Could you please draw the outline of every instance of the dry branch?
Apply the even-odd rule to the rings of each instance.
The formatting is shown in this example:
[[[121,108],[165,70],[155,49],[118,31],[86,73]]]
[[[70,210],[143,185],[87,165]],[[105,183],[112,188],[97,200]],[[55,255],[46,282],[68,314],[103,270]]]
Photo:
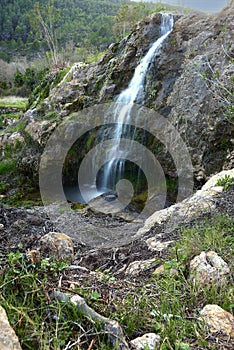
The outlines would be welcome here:
[[[101,315],[88,306],[83,298],[78,295],[79,294],[73,295],[69,295],[58,291],[54,291],[51,296],[51,297],[61,301],[70,302],[77,307],[78,310],[83,314],[93,321],[99,323],[106,333],[111,344],[117,350],[130,350],[124,336],[122,329],[118,322],[105,317]]]

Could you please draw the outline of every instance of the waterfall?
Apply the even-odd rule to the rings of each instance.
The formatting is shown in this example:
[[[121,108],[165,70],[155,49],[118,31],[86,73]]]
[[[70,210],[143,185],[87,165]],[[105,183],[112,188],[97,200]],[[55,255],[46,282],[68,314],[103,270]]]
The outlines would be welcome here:
[[[108,152],[108,159],[111,159],[104,168],[103,174],[102,187],[107,189],[108,188],[115,189],[115,186],[119,179],[123,178],[126,158],[129,151],[121,147],[121,139],[125,134],[125,136],[130,132],[129,121],[132,107],[134,103],[138,104],[144,90],[144,82],[148,68],[152,60],[160,50],[163,43],[173,29],[173,16],[168,14],[162,14],[161,31],[161,36],[152,45],[146,54],[136,68],[133,77],[130,82],[128,87],[119,95],[115,103],[111,107],[113,114],[113,123],[116,124],[113,136],[113,143]],[[131,139],[134,139],[134,131],[132,131]]]

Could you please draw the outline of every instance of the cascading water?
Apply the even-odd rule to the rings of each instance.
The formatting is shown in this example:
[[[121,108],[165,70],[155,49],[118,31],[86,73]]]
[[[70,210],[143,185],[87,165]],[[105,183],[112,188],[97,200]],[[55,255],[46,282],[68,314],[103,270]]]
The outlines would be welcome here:
[[[108,135],[108,145],[104,155],[98,147],[92,159],[91,163],[87,162],[85,167],[85,172],[79,179],[78,187],[70,186],[65,186],[64,189],[67,199],[84,203],[87,203],[104,193],[110,192],[112,190],[116,190],[116,185],[120,179],[124,179],[127,166],[126,161],[129,153],[133,149],[128,149],[123,142],[124,138],[132,140],[136,140],[137,129],[130,126],[131,113],[135,104],[142,105],[142,97],[144,94],[144,84],[148,68],[152,60],[159,52],[163,43],[173,29],[173,16],[168,14],[162,14],[161,28],[161,36],[152,45],[135,70],[134,75],[127,89],[122,92],[111,106],[107,114],[111,116],[111,123],[115,126]],[[104,148],[107,131],[102,129],[99,135],[102,139],[100,143]],[[100,161],[100,152],[104,160],[104,164],[101,168],[101,172],[97,175],[98,158]],[[140,170],[136,175],[133,169],[133,173],[134,178],[140,179]],[[86,155],[85,160],[90,159]]]
[[[156,42],[154,42],[152,46],[136,68],[132,79],[127,89],[122,92],[118,97],[115,103],[111,107],[113,114],[113,122],[116,126],[114,131],[113,140],[113,144],[110,148],[108,156],[108,159],[111,159],[104,168],[102,186],[104,188],[110,188],[114,189],[117,181],[123,177],[125,162],[127,158],[128,150],[121,148],[121,138],[129,132],[129,118],[131,113],[132,107],[134,103],[139,104],[139,98],[141,97],[144,90],[144,81],[149,66],[153,58],[160,50],[163,43],[173,29],[173,16],[168,14],[162,14],[161,35]],[[132,131],[131,139],[134,139],[135,130]]]

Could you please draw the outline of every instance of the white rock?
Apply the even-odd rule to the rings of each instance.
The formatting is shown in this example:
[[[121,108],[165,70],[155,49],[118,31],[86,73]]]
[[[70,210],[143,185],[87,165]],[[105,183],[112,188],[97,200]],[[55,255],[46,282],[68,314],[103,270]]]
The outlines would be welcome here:
[[[172,243],[174,242],[172,241],[168,241],[162,242],[159,240],[157,240],[157,237],[152,237],[146,240],[147,247],[148,245],[149,250],[154,251],[159,251],[159,252],[165,249]]]
[[[11,327],[8,320],[7,315],[3,307],[1,305],[0,307],[0,349],[3,350],[22,350],[17,336],[16,336],[15,332]]]
[[[130,263],[125,272],[128,275],[137,275],[141,272],[152,267],[155,263],[155,259],[154,258],[152,259],[141,261],[135,261],[131,263]]]
[[[229,177],[234,178],[234,169],[230,169],[232,170],[226,170],[222,171],[219,173],[213,176],[206,182],[202,188],[202,190],[207,190],[213,187],[213,188],[217,186],[217,181],[220,179],[224,178],[226,176],[231,176]]]
[[[219,286],[227,283],[230,272],[229,268],[226,262],[215,252],[211,251],[207,252],[203,252],[199,255],[194,258],[190,263],[190,275],[189,279],[193,282],[197,282],[201,284],[208,285],[213,283]]]
[[[159,349],[160,345],[160,336],[154,333],[147,333],[142,336],[135,339],[130,342],[134,349],[139,350],[144,350],[146,347],[147,349],[148,350],[154,350]]]
[[[157,211],[150,216],[145,222],[144,226],[140,228],[135,236],[136,237],[140,236],[148,232],[156,225],[160,225],[166,222],[169,225],[174,222],[176,222],[176,218],[181,221],[189,221],[198,217],[202,214],[210,211],[216,207],[214,199],[219,193],[223,191],[223,186],[217,186],[217,180],[226,177],[224,176],[229,176],[234,179],[234,169],[223,171],[211,177],[203,187],[194,194],[181,202],[164,209]]]
[[[24,142],[24,138],[19,132],[16,132],[12,133],[9,137],[7,141],[8,144],[11,145],[16,146],[17,143],[20,142],[18,143],[22,143]]]

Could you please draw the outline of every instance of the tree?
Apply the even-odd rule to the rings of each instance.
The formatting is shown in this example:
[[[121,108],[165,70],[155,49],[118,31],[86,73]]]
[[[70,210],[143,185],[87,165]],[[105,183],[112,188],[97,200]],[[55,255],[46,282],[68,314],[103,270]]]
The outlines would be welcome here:
[[[116,16],[115,17],[115,21],[113,26],[113,30],[116,35],[121,38],[128,34],[131,30],[133,26],[134,25],[140,20],[146,17],[150,12],[150,8],[145,6],[147,5],[141,1],[141,2],[138,3],[134,5],[128,4],[124,2],[122,2],[118,12]]]
[[[31,19],[31,24],[35,29],[40,31],[39,32],[44,39],[49,49],[53,65],[58,66],[59,61],[58,44],[56,34],[56,23],[59,19],[60,11],[55,8],[53,0],[49,0],[42,8],[39,2],[35,3],[33,12],[33,16]]]

